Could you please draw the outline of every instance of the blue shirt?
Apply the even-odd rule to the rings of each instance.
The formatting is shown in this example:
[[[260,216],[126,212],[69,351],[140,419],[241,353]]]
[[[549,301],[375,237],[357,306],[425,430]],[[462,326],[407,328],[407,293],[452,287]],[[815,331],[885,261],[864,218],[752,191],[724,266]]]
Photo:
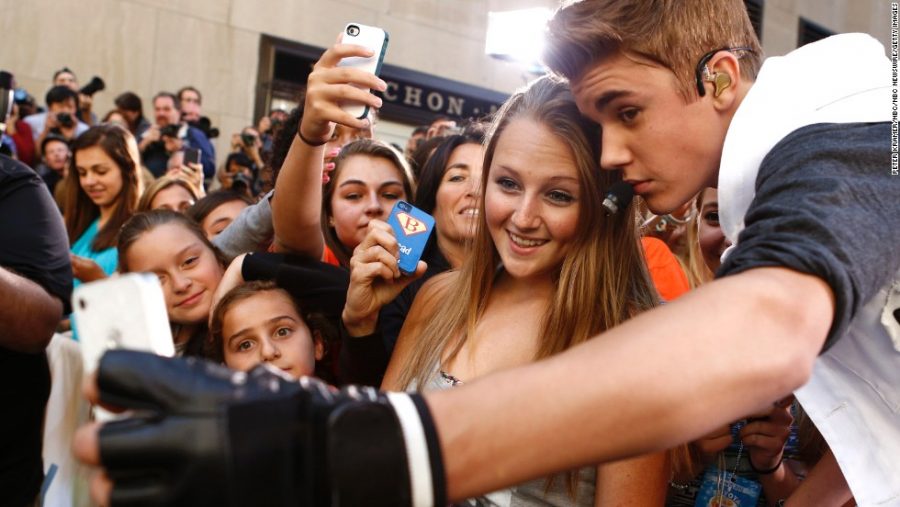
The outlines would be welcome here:
[[[91,244],[94,240],[99,230],[99,218],[91,224],[71,247],[71,252],[75,255],[94,260],[108,276],[116,272],[118,261],[118,253],[116,247],[111,247],[98,252],[93,250]],[[78,286],[81,281],[75,280],[73,285]]]

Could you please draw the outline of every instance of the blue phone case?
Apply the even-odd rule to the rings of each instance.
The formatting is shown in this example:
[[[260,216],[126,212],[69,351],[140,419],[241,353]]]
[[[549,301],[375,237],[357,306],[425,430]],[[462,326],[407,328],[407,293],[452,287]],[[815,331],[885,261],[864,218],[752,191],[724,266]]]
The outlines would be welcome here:
[[[415,272],[417,264],[423,253],[434,227],[434,219],[428,214],[404,201],[399,201],[391,211],[388,222],[392,227],[399,245],[400,254],[399,263],[399,269],[403,274],[411,275]]]

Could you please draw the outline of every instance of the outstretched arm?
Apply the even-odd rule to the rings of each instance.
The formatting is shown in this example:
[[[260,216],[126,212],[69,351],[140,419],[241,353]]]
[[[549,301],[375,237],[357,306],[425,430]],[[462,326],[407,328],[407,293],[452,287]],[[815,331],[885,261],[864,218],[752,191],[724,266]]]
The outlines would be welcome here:
[[[324,240],[321,228],[322,190],[322,178],[325,144],[331,137],[336,122],[355,128],[366,128],[369,124],[368,119],[357,119],[340,108],[340,102],[350,100],[376,107],[381,107],[381,99],[352,85],[356,84],[366,89],[385,90],[386,84],[374,75],[360,70],[336,66],[342,58],[354,56],[371,57],[371,51],[361,46],[337,43],[326,51],[315,65],[308,79],[303,117],[277,179],[272,203],[276,250],[306,255],[318,259],[322,256]]]
[[[781,268],[760,268],[710,283],[672,303],[639,316],[597,338],[539,363],[489,376],[456,389],[426,394],[440,436],[450,499],[465,498],[558,471],[660,450],[701,437],[721,425],[765,408],[806,382],[831,324],[834,310],[833,293],[821,279]],[[490,475],[471,472],[490,469]],[[509,424],[526,420],[529,424]]]

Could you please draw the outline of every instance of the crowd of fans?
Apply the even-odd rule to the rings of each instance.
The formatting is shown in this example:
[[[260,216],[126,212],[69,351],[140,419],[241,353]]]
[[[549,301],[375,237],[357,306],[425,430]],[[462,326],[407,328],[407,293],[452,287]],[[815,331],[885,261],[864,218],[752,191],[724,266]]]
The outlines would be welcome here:
[[[3,154],[31,168],[48,189],[64,228],[34,229],[34,235],[63,234],[75,286],[128,272],[149,272],[159,276],[177,354],[202,357],[245,372],[264,361],[297,378],[312,374],[335,385],[364,384],[397,390],[448,389],[490,373],[554,355],[709,281],[727,244],[718,226],[715,189],[707,189],[671,215],[655,216],[638,199],[617,215],[605,216],[599,204],[619,175],[596,169],[598,131],[580,115],[567,84],[557,78],[543,77],[515,95],[490,119],[439,118],[414,130],[405,148],[379,141],[374,113],[363,119],[352,118],[340,108],[345,93],[375,109],[381,105],[377,95],[340,89],[338,75],[363,88],[379,89],[385,84],[375,77],[345,73],[333,64],[354,51],[338,45],[327,50],[313,71],[299,108],[290,112],[276,110],[230,136],[230,152],[219,168],[211,140],[221,134],[202,113],[202,92],[191,86],[155,93],[146,118],[143,99],[131,91],[118,94],[114,109],[98,117],[91,96],[68,67],[55,72],[42,104],[20,89],[2,141]],[[471,505],[610,505],[618,501],[643,505],[693,505],[727,471],[756,506],[787,497],[828,449],[792,397],[685,446],[619,463],[585,467],[470,500]],[[435,230],[414,276],[401,275],[396,265],[399,243],[386,219],[395,204],[404,199],[436,218]],[[33,499],[46,469],[32,444],[9,450],[24,454],[15,484],[2,481],[4,495],[14,490],[20,506]],[[54,341],[78,342],[78,323],[69,317],[65,268],[54,275],[63,309]],[[22,423],[40,427],[47,389],[14,409],[33,414]],[[4,344],[6,356],[36,354]],[[64,495],[77,495],[79,487],[71,485]]]

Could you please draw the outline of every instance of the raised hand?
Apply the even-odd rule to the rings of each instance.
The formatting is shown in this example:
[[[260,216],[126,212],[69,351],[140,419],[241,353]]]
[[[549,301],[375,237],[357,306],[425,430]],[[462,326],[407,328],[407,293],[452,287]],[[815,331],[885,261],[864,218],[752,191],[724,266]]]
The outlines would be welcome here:
[[[358,119],[341,109],[340,104],[347,101],[361,103],[377,108],[381,107],[382,100],[365,89],[372,89],[382,91],[386,90],[386,83],[372,74],[358,69],[337,66],[341,59],[349,57],[372,57],[372,51],[362,46],[345,44],[338,42],[324,53],[314,66],[308,78],[306,96],[303,116],[299,129],[302,138],[315,143],[326,143],[331,137],[336,122],[350,127],[361,129],[369,126],[369,119]]]
[[[364,336],[373,333],[377,323],[378,313],[381,308],[395,298],[409,283],[423,275],[427,267],[423,260],[419,262],[414,276],[403,276],[398,268],[399,246],[389,223],[374,219],[369,222],[366,236],[356,248],[350,261],[351,274],[346,304],[342,315],[345,327],[351,336]]]

